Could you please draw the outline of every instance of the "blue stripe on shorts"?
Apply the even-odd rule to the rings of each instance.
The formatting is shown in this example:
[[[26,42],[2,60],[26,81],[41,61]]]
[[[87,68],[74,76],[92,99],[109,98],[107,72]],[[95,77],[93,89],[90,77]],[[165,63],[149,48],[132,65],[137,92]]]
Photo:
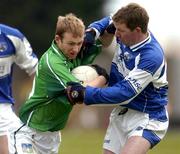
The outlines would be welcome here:
[[[141,135],[151,143],[151,148],[153,148],[156,144],[160,142],[161,139],[152,131],[150,130],[144,129],[143,131],[143,135]]]

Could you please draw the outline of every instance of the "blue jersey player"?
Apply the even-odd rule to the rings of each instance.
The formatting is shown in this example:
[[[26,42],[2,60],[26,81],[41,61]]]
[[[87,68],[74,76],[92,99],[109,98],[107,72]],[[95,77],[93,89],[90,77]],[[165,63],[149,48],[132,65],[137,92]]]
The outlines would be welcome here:
[[[104,150],[104,154],[146,154],[148,150],[160,142],[165,135],[168,128],[168,116],[166,106],[168,101],[167,97],[168,87],[166,72],[166,63],[163,50],[158,42],[148,28],[149,17],[145,9],[135,3],[131,3],[126,6],[121,8],[113,15],[112,19],[109,17],[104,18],[91,24],[89,28],[96,31],[96,36],[103,33],[115,33],[117,48],[112,62],[110,74],[109,86],[105,88],[83,87],[77,84],[71,84],[66,90],[69,100],[74,103],[84,102],[87,105],[116,105],[111,114],[108,128],[105,137],[103,146]],[[113,36],[113,34],[109,34],[109,36]]]
[[[12,81],[13,65],[16,64],[22,69],[26,71],[30,76],[34,74],[36,66],[38,62],[37,58],[33,52],[30,44],[26,38],[20,31],[16,29],[3,24],[0,24],[0,153],[3,154],[9,154],[8,143],[10,131],[14,131],[15,127],[19,124],[19,120],[13,110],[14,100],[13,96],[12,95]]]

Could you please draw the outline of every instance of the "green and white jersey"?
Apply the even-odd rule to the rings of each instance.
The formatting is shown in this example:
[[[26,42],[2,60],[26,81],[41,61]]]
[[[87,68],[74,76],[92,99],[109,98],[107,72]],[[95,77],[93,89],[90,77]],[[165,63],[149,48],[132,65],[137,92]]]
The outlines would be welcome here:
[[[70,60],[65,57],[62,52],[57,47],[53,42],[50,48],[44,53],[39,62],[38,67],[34,81],[32,90],[28,99],[22,106],[19,113],[19,116],[22,121],[30,127],[42,131],[55,131],[60,130],[64,128],[67,122],[68,118],[73,106],[69,103],[64,92],[66,87],[66,83],[71,81],[75,81],[79,82],[71,73],[72,69],[80,65],[86,65],[92,63],[96,56],[100,53],[101,49],[101,43],[99,42],[94,46],[92,48],[91,52],[85,55],[78,56],[75,60]]]

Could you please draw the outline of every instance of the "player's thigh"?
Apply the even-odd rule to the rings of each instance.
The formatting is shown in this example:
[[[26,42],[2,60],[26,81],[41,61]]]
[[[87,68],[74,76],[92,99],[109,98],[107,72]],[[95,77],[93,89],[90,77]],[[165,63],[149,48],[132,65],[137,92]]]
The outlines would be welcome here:
[[[129,138],[124,146],[121,151],[120,154],[146,154],[148,150],[149,150],[151,146],[149,141],[148,141],[144,138],[140,136],[133,136]]]
[[[8,149],[8,145],[7,147],[8,143],[8,139],[6,135],[2,135],[4,136],[0,136],[0,154],[9,154]]]

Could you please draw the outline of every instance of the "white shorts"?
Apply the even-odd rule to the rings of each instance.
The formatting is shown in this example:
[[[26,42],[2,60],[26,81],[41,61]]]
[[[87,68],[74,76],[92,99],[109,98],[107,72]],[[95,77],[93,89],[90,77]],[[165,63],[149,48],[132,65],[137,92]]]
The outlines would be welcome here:
[[[11,138],[14,138],[14,143],[13,141],[11,145],[14,146],[14,150],[16,151],[10,151],[12,152],[9,154],[14,154],[14,152],[16,152],[16,154],[58,154],[58,151],[61,139],[61,135],[59,131],[52,132],[46,131],[48,132],[41,132],[31,128],[25,125],[22,125],[15,133],[11,135]],[[15,145],[12,145],[13,144]]]
[[[12,146],[14,142],[14,140],[11,136],[11,134],[13,134],[17,129],[18,128],[21,126],[21,122],[19,118],[17,117],[12,108],[12,104],[6,103],[2,104],[0,104],[0,136],[7,135],[8,139],[8,144],[9,152],[14,151],[14,147]]]
[[[19,125],[19,119],[16,115],[12,109],[12,104],[6,103],[2,104],[0,104],[0,136],[7,135],[8,137],[9,133],[10,132],[11,132],[15,130],[16,130],[16,129]]]
[[[117,106],[112,112],[110,116],[110,120],[105,137],[104,141],[103,148],[111,151],[115,153],[115,154],[119,154],[120,151],[129,137],[134,136],[141,136],[148,140],[150,142],[151,146],[152,147],[158,143],[160,142],[160,141],[165,135],[167,131],[169,123],[169,121],[163,122],[158,121],[153,119],[149,119],[149,115],[145,113],[137,111],[130,109],[124,108],[120,106]],[[168,113],[167,116],[168,118]]]

